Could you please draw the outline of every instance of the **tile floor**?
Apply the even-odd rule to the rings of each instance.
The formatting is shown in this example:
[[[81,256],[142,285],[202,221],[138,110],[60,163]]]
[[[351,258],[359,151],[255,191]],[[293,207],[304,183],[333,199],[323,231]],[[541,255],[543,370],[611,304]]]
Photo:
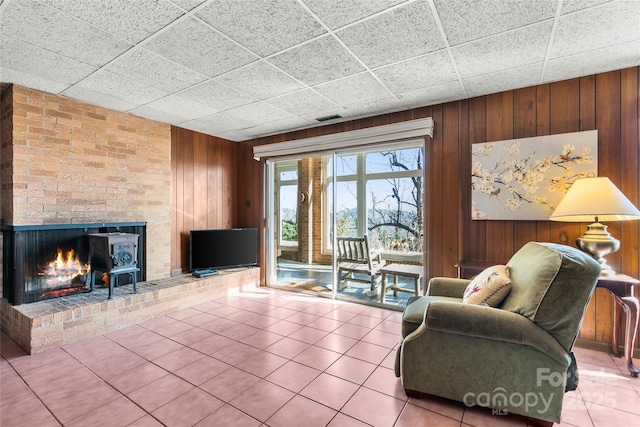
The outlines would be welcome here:
[[[493,416],[488,411],[433,397],[408,400],[393,373],[393,361],[399,334],[400,312],[329,300],[292,292],[261,288],[254,291],[224,297],[101,336],[31,356],[27,355],[3,333],[1,342],[0,423],[3,427],[28,426],[281,426],[527,426],[527,420],[512,416]],[[562,426],[640,426],[640,380],[626,376],[623,361],[605,353],[576,348],[581,375],[579,391],[567,394]]]

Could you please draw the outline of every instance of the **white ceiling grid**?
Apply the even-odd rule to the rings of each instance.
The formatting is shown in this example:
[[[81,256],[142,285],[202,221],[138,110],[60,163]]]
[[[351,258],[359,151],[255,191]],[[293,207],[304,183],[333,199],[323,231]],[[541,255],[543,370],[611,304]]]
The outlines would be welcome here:
[[[338,115],[337,122],[640,65],[640,0],[155,0],[0,0],[0,83],[14,83],[236,141],[320,125],[316,118]]]

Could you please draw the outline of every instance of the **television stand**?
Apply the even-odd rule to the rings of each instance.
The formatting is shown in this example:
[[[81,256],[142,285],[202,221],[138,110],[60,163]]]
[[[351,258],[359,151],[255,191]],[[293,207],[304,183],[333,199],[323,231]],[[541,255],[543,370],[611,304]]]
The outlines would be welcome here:
[[[200,278],[206,277],[213,276],[218,274],[218,271],[214,269],[197,269],[192,272],[193,277],[194,276]]]

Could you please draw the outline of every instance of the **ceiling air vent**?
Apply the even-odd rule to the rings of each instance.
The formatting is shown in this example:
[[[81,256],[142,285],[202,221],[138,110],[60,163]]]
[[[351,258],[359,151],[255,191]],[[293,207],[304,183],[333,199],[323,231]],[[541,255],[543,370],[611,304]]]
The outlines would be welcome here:
[[[342,118],[342,116],[337,114],[334,115],[333,115],[317,118],[315,119],[319,122],[329,121],[332,120]]]

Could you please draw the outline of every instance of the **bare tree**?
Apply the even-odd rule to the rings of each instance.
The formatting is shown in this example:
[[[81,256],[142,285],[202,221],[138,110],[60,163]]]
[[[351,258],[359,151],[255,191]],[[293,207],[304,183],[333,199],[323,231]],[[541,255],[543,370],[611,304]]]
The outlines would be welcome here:
[[[401,185],[400,179],[386,179],[391,187],[391,194],[386,194],[380,199],[372,190],[371,197],[373,206],[369,220],[369,232],[384,227],[394,227],[393,239],[396,244],[408,243],[406,236],[412,236],[419,243],[422,230],[423,192],[423,176],[411,177],[410,197],[404,197],[403,191],[407,189]],[[416,169],[409,167],[396,151],[381,152],[389,162],[391,169],[397,168],[407,171]],[[416,168],[422,170],[422,150],[417,150]],[[408,245],[411,250],[420,250],[414,245]],[[404,230],[404,235],[400,230]]]

